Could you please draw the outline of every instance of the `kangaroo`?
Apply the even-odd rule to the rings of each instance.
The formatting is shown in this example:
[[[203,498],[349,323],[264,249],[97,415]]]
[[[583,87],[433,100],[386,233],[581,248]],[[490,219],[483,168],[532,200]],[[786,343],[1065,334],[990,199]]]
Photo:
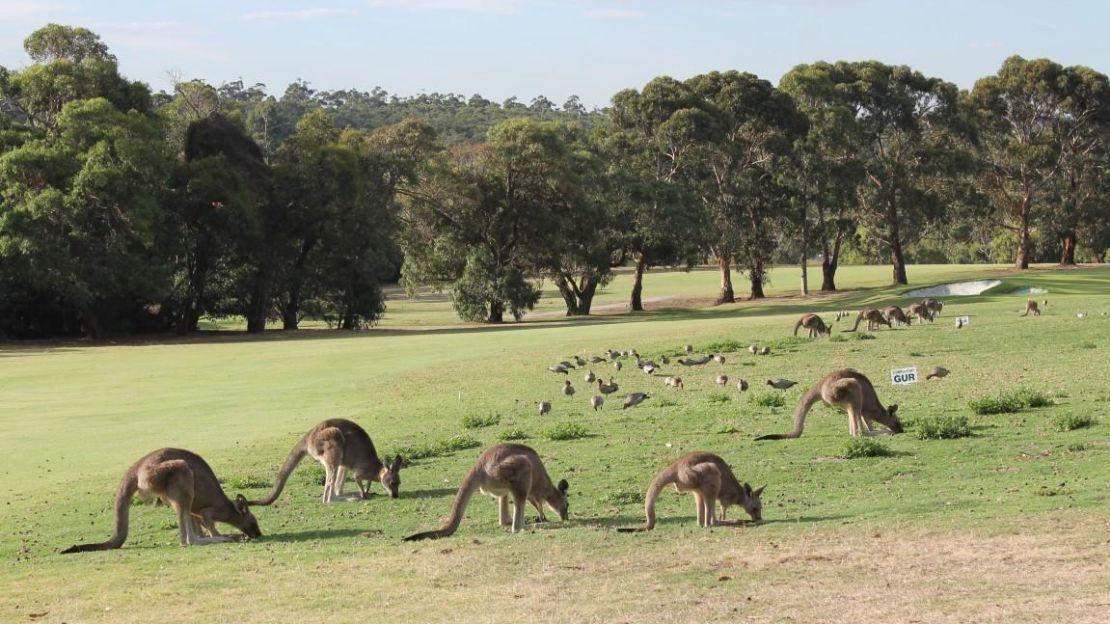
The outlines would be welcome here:
[[[898,305],[892,305],[884,308],[883,312],[887,320],[892,323],[896,323],[897,326],[906,325],[910,325],[910,320]]]
[[[831,326],[825,324],[823,320],[816,314],[804,314],[797,322],[794,328],[794,336],[797,336],[800,327],[805,327],[808,331],[810,339],[822,335],[831,335]]]
[[[917,318],[921,324],[926,320],[932,322],[934,321],[934,317],[931,311],[922,303],[914,303],[907,308],[908,316]]]
[[[554,486],[536,450],[523,445],[504,443],[495,446],[483,453],[464,479],[455,498],[450,517],[445,525],[439,529],[410,535],[404,541],[444,538],[453,535],[459,527],[468,504],[475,491],[479,490],[498,499],[499,503],[499,521],[502,526],[511,525],[514,534],[522,531],[524,527],[526,502],[531,503],[538,512],[537,522],[546,522],[543,507],[545,503],[557,513],[562,522],[568,518],[568,482],[564,479]],[[513,512],[510,519],[509,510],[510,497],[513,504]]]
[[[853,332],[857,330],[859,325],[862,320],[866,319],[868,323],[867,328],[870,331],[876,330],[881,323],[891,328],[891,324],[877,308],[868,307],[861,310],[857,315],[856,321],[853,327],[849,330],[843,330],[846,332]]]
[[[925,298],[921,302],[930,312],[933,317],[938,317],[943,309],[944,303],[934,298]]]
[[[1028,299],[1025,305],[1025,309],[1021,316],[1026,316],[1030,313],[1033,313],[1034,316],[1039,316],[1041,313],[1038,304],[1035,300]]]
[[[696,506],[698,526],[705,528],[725,523],[728,506],[741,505],[755,522],[761,521],[762,504],[760,497],[766,486],[753,490],[749,484],[739,482],[728,464],[719,456],[706,452],[691,452],[681,457],[657,474],[649,486],[645,499],[645,513],[646,519],[644,527],[619,529],[623,532],[650,531],[655,527],[656,521],[655,507],[658,496],[665,487],[673,484],[678,493],[693,492]],[[719,500],[721,507],[720,517],[716,516],[716,504]]]
[[[891,433],[903,433],[903,425],[896,415],[898,406],[894,405],[884,408],[878,398],[874,387],[867,377],[852,369],[841,369],[828,374],[817,383],[802,397],[794,412],[794,428],[790,433],[765,435],[755,440],[792,439],[802,436],[805,418],[812,405],[819,400],[823,401],[826,405],[839,407],[849,414],[849,431],[851,436],[868,435],[877,435],[872,426],[877,422],[887,427]]]
[[[64,554],[121,548],[128,536],[129,513],[133,496],[137,491],[143,499],[157,498],[173,508],[178,517],[180,542],[182,546],[234,541],[237,537],[220,535],[215,525],[216,521],[226,523],[241,530],[247,537],[256,538],[262,535],[256,519],[249,510],[248,503],[241,494],[233,502],[226,496],[210,466],[198,455],[182,449],[164,448],[152,452],[139,459],[125,474],[118,488],[115,503],[115,530],[107,542],[74,545],[60,552]],[[197,521],[208,536],[202,535],[197,526]]]
[[[248,504],[266,506],[272,504],[280,495],[290,475],[307,453],[324,466],[326,476],[322,501],[327,504],[342,499],[350,500],[366,498],[369,493],[370,482],[380,481],[391,498],[398,498],[400,482],[399,471],[404,460],[399,456],[385,462],[380,459],[369,435],[357,423],[344,419],[329,419],[321,422],[308,431],[295,445],[280,469],[271,492],[266,498]],[[348,468],[354,473],[359,495],[343,496],[342,490]]]

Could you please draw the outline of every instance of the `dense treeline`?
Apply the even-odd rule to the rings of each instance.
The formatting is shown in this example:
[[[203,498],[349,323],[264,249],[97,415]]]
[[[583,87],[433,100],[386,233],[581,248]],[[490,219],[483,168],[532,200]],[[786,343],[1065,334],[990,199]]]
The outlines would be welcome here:
[[[1013,57],[967,92],[908,68],[873,62],[817,63],[795,67],[776,85],[745,72],[711,72],[680,81],[665,76],[616,94],[605,111],[587,111],[574,96],[560,107],[541,95],[527,104],[436,94],[407,98],[376,90],[317,92],[298,80],[276,98],[262,85],[179,82],[172,93],[157,93],[120,75],[117,62],[94,32],[51,24],[29,36],[24,45],[33,63],[19,72],[0,68],[0,336],[103,335],[141,331],[194,331],[204,316],[241,315],[252,333],[275,321],[292,330],[307,316],[347,329],[369,326],[385,311],[380,283],[400,278],[408,289],[429,284],[448,291],[461,319],[495,322],[525,314],[539,299],[541,281],[558,287],[570,315],[589,314],[594,295],[622,264],[635,268],[629,307],[642,310],[643,275],[650,266],[686,267],[713,260],[721,272],[720,302],[734,301],[733,270],[745,275],[752,298],[761,297],[769,266],[820,257],[822,290],[835,290],[837,267],[844,262],[889,262],[895,283],[907,283],[910,262],[963,262],[1104,261],[1110,242],[1110,88],[1106,76],[1091,69]]]

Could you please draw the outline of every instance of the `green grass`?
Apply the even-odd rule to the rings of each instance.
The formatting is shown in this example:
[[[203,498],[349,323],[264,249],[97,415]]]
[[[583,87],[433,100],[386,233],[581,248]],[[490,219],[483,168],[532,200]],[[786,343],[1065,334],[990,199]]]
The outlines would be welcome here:
[[[923,440],[930,440],[953,439],[971,436],[971,430],[966,416],[958,415],[943,415],[924,418],[914,423],[911,428],[918,439]]]
[[[839,456],[845,459],[872,458],[873,457],[889,457],[894,455],[893,451],[883,443],[871,438],[852,438],[842,447]]]
[[[969,406],[973,412],[979,415],[986,415],[1008,413],[1015,413],[1025,409],[1046,407],[1053,404],[1053,400],[1041,391],[1025,388],[1021,388],[1016,390],[1008,391],[971,400]]]
[[[877,340],[793,340],[790,334],[800,314],[905,302],[901,288],[887,288],[889,267],[847,267],[839,277],[846,292],[803,299],[783,296],[797,285],[797,269],[775,270],[770,300],[687,310],[649,302],[649,312],[569,321],[557,317],[498,328],[472,325],[416,329],[417,321],[455,323],[443,301],[393,302],[381,327],[370,331],[128,340],[109,345],[70,341],[0,344],[0,560],[0,621],[32,621],[28,614],[50,612],[43,622],[348,621],[364,617],[368,595],[376,618],[415,621],[506,621],[523,607],[562,621],[725,621],[834,620],[842,607],[860,621],[927,621],[937,612],[951,619],[1048,620],[1104,592],[1107,576],[1090,568],[1090,553],[1104,548],[1110,453],[1104,426],[1110,409],[1105,366],[1080,344],[1108,344],[1110,323],[1095,312],[1110,309],[1110,269],[1012,271],[989,267],[909,267],[914,286],[999,274],[1006,284],[1049,287],[1050,304],[1042,317],[1018,317],[1024,297],[1003,292],[948,300],[938,323],[874,332]],[[378,495],[353,503],[320,504],[323,472],[311,458],[303,460],[274,506],[254,509],[265,537],[251,542],[181,549],[171,509],[153,505],[132,506],[129,538],[119,551],[61,556],[57,550],[78,542],[105,540],[111,532],[112,500],[122,474],[140,455],[172,445],[202,453],[231,495],[262,496],[296,441],[315,423],[334,416],[354,419],[370,432],[380,455],[405,455],[400,499]],[[514,537],[497,524],[496,503],[476,495],[455,538],[424,544],[404,544],[400,537],[437,526],[450,510],[458,485],[485,447],[529,433],[552,478],[570,481],[571,519],[534,526]],[[703,450],[724,456],[742,481],[767,486],[761,527],[697,529],[691,496],[661,493],[656,531],[626,536],[612,529],[643,523],[643,495],[653,475],[684,453]],[[758,435],[789,430],[793,406],[816,379],[838,367],[854,367],[871,377],[884,404],[897,403],[910,433],[880,439],[893,457],[844,460],[847,429],[845,413],[815,405],[800,440],[751,442]],[[570,355],[633,347],[645,354],[670,353],[688,343],[698,347],[740,345],[721,366],[663,368],[684,378],[686,390],[665,389],[660,378],[598,364],[594,370],[622,387],[594,414],[577,370],[578,394],[566,398],[547,366]],[[967,419],[972,437],[940,442],[916,438],[916,426],[929,420],[968,417],[970,400],[1025,387],[1021,411]],[[713,297],[716,273],[700,270],[691,274],[650,272],[643,296]],[[901,581],[881,612],[857,611],[860,570]],[[788,391],[756,391],[750,399],[716,387],[714,376],[753,381],[786,377],[800,382]],[[942,379],[894,387],[888,371],[908,365],[926,370],[940,364],[953,372]],[[598,301],[624,301],[629,280],[622,274]],[[650,392],[653,398],[632,410],[619,409],[625,392]],[[465,430],[464,417],[499,415],[496,425]],[[554,442],[543,433],[565,426],[588,435]],[[1095,425],[1062,432],[1053,423],[1085,419]],[[770,357],[746,353],[751,343],[773,346]],[[957,332],[950,318],[970,314],[973,324]],[[538,400],[553,402],[551,415],[536,415]],[[557,611],[545,610],[551,595],[558,595]],[[1030,412],[1040,397],[1053,402]]]
[[[463,417],[461,425],[465,429],[478,429],[493,426],[500,424],[501,418],[499,415],[489,415],[485,416],[477,415],[468,415]]]
[[[589,431],[583,426],[577,423],[569,422],[564,422],[544,430],[541,434],[549,440],[556,441],[579,440],[590,436]]]

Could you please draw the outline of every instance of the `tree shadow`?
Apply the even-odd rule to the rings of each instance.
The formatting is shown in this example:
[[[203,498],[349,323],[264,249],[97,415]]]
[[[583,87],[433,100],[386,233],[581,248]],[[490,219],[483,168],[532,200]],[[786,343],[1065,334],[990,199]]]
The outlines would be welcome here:
[[[412,498],[417,499],[438,498],[456,494],[459,488],[437,488],[436,489],[414,490],[408,491],[402,490],[400,493],[400,499]]]
[[[257,541],[263,543],[287,543],[318,540],[357,537],[367,532],[363,529],[322,529],[320,530],[312,530],[281,533],[265,534],[261,537],[251,541]]]

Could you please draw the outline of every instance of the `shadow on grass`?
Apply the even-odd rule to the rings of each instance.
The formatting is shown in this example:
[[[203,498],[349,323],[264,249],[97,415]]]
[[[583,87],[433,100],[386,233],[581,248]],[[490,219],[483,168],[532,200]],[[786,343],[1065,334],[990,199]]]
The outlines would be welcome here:
[[[418,499],[433,498],[437,498],[449,496],[454,496],[457,492],[459,488],[439,488],[435,489],[417,490],[407,491],[403,490],[399,493],[401,499],[413,498]]]
[[[829,522],[843,520],[852,517],[843,513],[842,515],[808,516],[799,516],[788,518],[765,518],[759,522],[755,522],[748,519],[733,519],[722,521],[721,528],[756,528],[763,525],[772,524],[789,524]],[[642,527],[644,520],[643,516],[618,516],[606,518],[583,518],[576,520],[580,525],[595,526],[611,529],[634,529]],[[698,522],[695,515],[680,515],[676,516],[658,518],[655,526],[685,525],[696,527]]]
[[[262,543],[285,543],[300,542],[314,540],[321,540],[358,537],[367,531],[364,529],[355,529],[326,529],[281,533],[265,534],[260,538],[250,541],[256,541]]]

